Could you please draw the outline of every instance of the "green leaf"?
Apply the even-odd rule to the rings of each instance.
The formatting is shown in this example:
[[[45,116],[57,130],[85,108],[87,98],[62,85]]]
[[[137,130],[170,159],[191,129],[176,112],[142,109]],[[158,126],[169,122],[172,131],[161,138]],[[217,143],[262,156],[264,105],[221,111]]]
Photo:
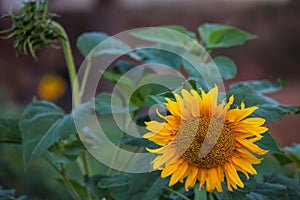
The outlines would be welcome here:
[[[91,57],[96,57],[102,55],[107,55],[105,54],[112,55],[125,55],[131,52],[132,50],[132,48],[128,45],[122,41],[117,39],[113,37],[110,37],[108,38],[95,47],[91,53]]]
[[[186,46],[187,39],[179,32],[177,30],[175,31],[171,29],[162,27],[155,27],[153,28],[148,28],[131,32],[131,36],[132,35],[140,39],[143,39],[147,41],[159,42],[160,43],[171,45],[182,47],[184,47],[185,44]]]
[[[16,119],[6,119],[0,118],[0,143],[21,143],[22,141],[21,135],[18,124],[20,120]]]
[[[133,64],[129,62],[124,60],[121,60],[117,62],[112,70],[114,72],[115,72],[120,75],[123,75],[130,70],[136,66],[134,65]]]
[[[229,47],[244,44],[247,40],[251,40],[257,37],[253,35],[239,29],[234,28],[234,27],[215,24],[213,24],[205,23],[205,24],[199,27],[198,30],[201,37],[203,41],[208,49],[218,48]]]
[[[50,156],[51,160],[57,163],[69,163],[74,161],[78,158],[81,153],[85,148],[82,143],[81,141],[77,140],[69,142],[70,141],[64,141],[58,144],[59,145],[54,145],[48,149],[48,155]]]
[[[130,199],[130,194],[129,196],[130,189],[131,177],[127,174],[122,174],[124,175],[116,176],[103,176],[103,177],[99,179],[98,186],[100,188],[103,190],[107,190],[111,196],[115,199]]]
[[[243,101],[247,107],[256,106],[260,107],[251,115],[254,117],[260,117],[265,119],[269,122],[273,122],[282,118],[287,114],[294,114],[299,112],[300,108],[299,106],[288,106],[279,104],[278,102],[271,98],[263,95],[263,93],[267,93],[278,90],[284,86],[284,82],[278,82],[274,85],[271,86],[269,82],[263,81],[251,81],[247,82],[241,82],[234,84],[230,86],[230,91],[228,92],[228,96],[234,95],[235,99],[234,106],[239,106]]]
[[[166,26],[161,26],[162,28],[166,28],[172,30],[177,31],[183,34],[188,34],[189,32],[185,27],[177,25],[168,25]]]
[[[88,196],[86,187],[79,182],[78,180],[74,180],[70,179],[70,181],[74,188],[79,194],[87,199],[88,199]]]
[[[91,53],[90,57],[95,57],[100,55],[107,54],[119,55],[126,54],[132,50],[129,46],[120,40],[117,39],[113,37],[109,37],[108,35],[104,33],[99,33],[93,32],[91,33],[85,33],[80,36],[77,41],[77,46],[81,53],[86,57]]]
[[[115,84],[118,89],[125,97],[127,99],[129,98],[128,93],[128,91],[134,91],[136,88],[136,81],[134,81],[140,77],[142,75],[137,72],[143,71],[144,70],[135,70],[137,71],[132,72],[136,75],[136,77],[128,76],[131,74],[121,75],[121,74],[110,71],[106,71],[103,73],[103,77]]]
[[[104,177],[103,175],[99,175],[91,177],[85,182],[86,186],[92,194],[97,200],[102,200],[103,198],[107,200],[115,200],[109,193],[106,189],[103,189],[98,186],[98,183],[100,179]]]
[[[277,153],[273,154],[273,155],[280,165],[283,166],[290,163],[293,163],[293,160],[292,160],[284,154],[280,153]]]
[[[273,93],[278,91],[285,87],[287,85],[287,81],[285,81],[280,79],[279,78],[275,84],[273,84],[269,81],[268,80],[252,81],[239,82],[232,85],[231,87],[242,87],[246,85],[251,88],[255,90],[256,92],[265,94],[268,93]]]
[[[259,105],[259,109],[254,112],[253,115],[255,117],[259,117],[264,118],[268,121],[266,122],[273,122],[281,119],[286,115],[288,114],[291,115],[298,113],[299,113],[299,106],[287,106],[275,104],[276,105],[268,104],[261,104],[263,105]]]
[[[161,191],[163,187],[167,184],[168,179],[163,179],[160,177],[160,173],[159,171],[155,171],[155,172],[148,173],[132,174],[132,179],[131,186],[132,188],[130,192],[132,200],[137,200],[141,199],[146,200],[150,200],[157,199],[158,195]]]
[[[259,139],[257,142],[254,142],[259,146],[265,150],[269,150],[269,153],[273,154],[276,153],[281,153],[281,151],[278,145],[277,141],[275,141],[275,139],[267,132],[263,133],[263,137],[260,141]]]
[[[194,195],[194,200],[202,200],[207,199],[207,194],[205,190],[198,190],[199,185],[197,183],[195,187],[194,186],[194,191],[195,197]]]
[[[103,115],[105,115],[115,113],[125,113],[132,112],[138,109],[137,107],[131,106],[129,108],[127,107],[123,107],[121,99],[116,95],[111,93],[102,93],[98,95],[97,96],[95,99],[95,107],[96,111]]]
[[[78,37],[77,42],[77,47],[80,51],[82,54],[82,55],[86,57],[96,46],[109,37],[108,35],[104,33],[91,32],[89,33],[84,33]]]
[[[236,76],[237,70],[235,63],[229,58],[224,56],[219,56],[215,58],[213,60],[218,68],[222,77],[226,80],[233,78]]]
[[[107,199],[114,199],[119,200],[117,199],[128,200],[139,200],[141,199],[146,200],[150,200],[157,199],[159,194],[163,187],[167,184],[167,180],[160,178],[160,172],[151,172],[153,173],[129,174],[125,174],[117,176],[109,176],[99,175],[91,178],[87,184],[89,189],[92,191],[93,195],[99,197],[100,199],[104,197]]]
[[[145,63],[151,63],[159,64],[170,67],[178,71],[182,62],[182,58],[179,56],[175,54],[165,50],[157,48],[142,48],[144,49],[139,49],[138,48],[137,53],[140,54],[143,59]]]
[[[125,135],[121,138],[120,143],[120,144],[124,144],[133,146],[142,147],[147,147],[153,149],[153,148],[157,148],[157,145],[156,145],[152,142],[144,138],[142,138],[134,137],[129,135]]]
[[[300,168],[300,144],[293,144],[289,147],[285,147],[284,150],[295,162],[297,166],[297,168]]]
[[[275,184],[264,182],[257,182],[254,190],[249,194],[247,194],[246,199],[249,200],[289,200],[287,187],[283,186],[284,185]]]
[[[216,85],[218,85],[223,81],[222,76],[219,69],[218,68],[214,63],[210,62],[206,62],[197,56],[196,56],[192,54],[188,54],[190,55],[186,55],[186,59],[184,60],[183,61],[183,66],[185,70],[190,76],[192,78],[196,80],[199,87],[200,87],[206,91],[212,88]]]
[[[25,167],[28,167],[29,164],[40,156],[52,145],[60,138],[67,137],[72,134],[76,133],[76,129],[74,123],[72,115],[65,115],[64,111],[52,103],[44,101],[35,101],[27,107],[24,111],[22,118],[20,119],[19,126],[21,130],[22,134],[23,144],[23,155]]]
[[[185,80],[185,78],[177,75],[164,74],[160,74],[150,73],[142,77],[140,81],[139,80],[139,85],[144,86],[148,84],[151,85],[159,85],[162,90],[160,91],[155,91],[155,89],[147,88],[148,92],[143,90],[142,95],[148,96],[150,94],[155,94],[159,93],[166,92],[166,88],[168,88],[168,90],[173,90],[177,88],[178,87],[180,87]]]
[[[275,184],[279,184],[284,186],[287,187],[288,197],[289,200],[296,200],[300,199],[300,182],[296,180],[292,179],[280,174],[272,172],[264,176],[264,181],[267,182]]]
[[[169,25],[167,26],[162,26],[160,27],[170,29],[176,31],[177,31],[188,36],[193,39],[197,40],[197,37],[195,33],[193,32],[188,31],[185,27],[177,25]]]

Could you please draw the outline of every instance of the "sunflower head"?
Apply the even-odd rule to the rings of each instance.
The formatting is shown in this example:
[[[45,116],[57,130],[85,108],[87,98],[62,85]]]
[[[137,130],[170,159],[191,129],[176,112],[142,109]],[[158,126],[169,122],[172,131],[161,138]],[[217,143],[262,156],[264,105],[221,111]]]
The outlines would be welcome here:
[[[223,189],[221,183],[226,180],[228,190],[231,191],[239,186],[243,189],[244,185],[237,172],[243,173],[249,179],[249,174],[253,175],[257,173],[252,164],[259,164],[262,159],[257,157],[268,152],[260,148],[254,143],[262,138],[262,134],[268,130],[264,125],[265,119],[249,117],[258,107],[254,107],[246,108],[243,102],[239,108],[229,109],[235,99],[232,95],[227,103],[223,99],[222,103],[218,104],[218,87],[216,86],[207,93],[201,90],[200,94],[195,90],[182,90],[181,95],[175,94],[175,102],[167,98],[166,106],[171,115],[163,116],[158,113],[159,116],[164,119],[164,122],[152,121],[146,123],[149,132],[143,136],[161,146],[159,149],[146,149],[150,152],[158,154],[153,161],[153,168],[162,170],[161,176],[164,178],[171,175],[169,185],[171,186],[180,181],[185,181],[185,187],[187,191],[190,186],[194,186],[198,180],[200,190],[204,186],[208,192],[213,191],[215,189],[222,193]]]

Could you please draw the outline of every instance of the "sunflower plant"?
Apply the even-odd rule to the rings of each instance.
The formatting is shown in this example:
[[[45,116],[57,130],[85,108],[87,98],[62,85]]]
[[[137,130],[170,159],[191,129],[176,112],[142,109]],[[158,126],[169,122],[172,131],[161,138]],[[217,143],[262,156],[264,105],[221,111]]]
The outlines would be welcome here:
[[[115,200],[134,199],[199,200],[208,199],[225,200],[230,199],[295,200],[300,198],[299,170],[300,166],[300,144],[294,144],[288,147],[281,148],[268,131],[268,124],[273,123],[287,115],[299,114],[300,106],[283,105],[266,95],[282,89],[288,83],[280,79],[274,84],[266,80],[246,81],[226,85],[229,89],[225,92],[224,80],[233,79],[237,73],[237,67],[232,59],[225,56],[210,57],[213,49],[234,47],[256,38],[253,34],[230,26],[206,23],[200,26],[197,33],[191,32],[181,26],[168,26],[131,30],[128,34],[135,40],[146,41],[134,49],[130,40],[124,40],[99,32],[84,33],[77,39],[77,48],[85,58],[83,67],[76,68],[67,34],[62,25],[53,20],[57,15],[48,11],[48,1],[27,1],[16,15],[9,13],[3,16],[12,22],[11,28],[1,31],[2,37],[14,40],[14,47],[21,53],[29,53],[37,60],[39,48],[52,47],[63,50],[70,81],[72,87],[73,109],[67,113],[53,102],[42,100],[35,98],[31,104],[27,105],[20,117],[12,119],[0,118],[0,142],[21,145],[24,168],[27,169],[43,158],[54,170],[59,184],[63,184],[70,195],[68,197],[76,200],[85,199],[104,199]],[[105,91],[89,97],[91,80],[98,76],[109,86]],[[0,189],[0,199],[31,199],[26,196],[16,197],[15,190],[6,188],[4,184]],[[96,68],[104,65],[112,54],[116,59],[106,68]],[[47,90],[38,92],[47,95]],[[56,92],[51,89],[51,96]],[[95,124],[100,124],[98,130]]]

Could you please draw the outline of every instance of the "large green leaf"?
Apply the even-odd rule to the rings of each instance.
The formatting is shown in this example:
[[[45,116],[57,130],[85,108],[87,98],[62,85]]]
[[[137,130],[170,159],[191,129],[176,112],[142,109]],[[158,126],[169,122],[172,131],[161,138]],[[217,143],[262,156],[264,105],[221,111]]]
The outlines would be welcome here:
[[[21,143],[22,140],[21,135],[18,124],[20,120],[16,119],[6,119],[0,118],[0,143]]]
[[[103,77],[115,84],[116,88],[118,88],[118,89],[125,97],[127,99],[129,98],[128,93],[128,91],[134,91],[136,87],[136,81],[135,81],[137,77],[133,78],[130,77],[129,74],[124,75],[122,76],[121,74],[113,72],[114,71],[106,71],[103,73]],[[141,71],[142,70],[138,70],[134,72]]]
[[[279,184],[287,187],[288,194],[289,200],[296,200],[300,199],[300,182],[296,180],[292,179],[289,178],[281,174],[276,173],[272,172],[264,176],[264,181],[267,182],[274,184]]]
[[[112,197],[117,200],[118,199],[131,199],[130,195],[129,195],[131,183],[131,176],[127,174],[122,174],[124,175],[116,176],[103,176],[103,177],[99,179],[98,186],[100,188],[103,190],[107,190]]]
[[[96,46],[94,50],[91,53],[93,54],[90,56],[94,57],[106,54],[111,55],[125,55],[131,52],[132,50],[132,48],[124,42],[120,40],[113,37],[109,37],[109,38],[102,42],[101,43],[100,45]]]
[[[121,100],[116,94],[108,93],[100,93],[95,99],[95,107],[96,111],[103,115],[115,113],[125,113],[132,112],[138,109],[138,108],[134,106],[126,107],[122,105],[122,101]]]
[[[107,189],[103,189],[98,186],[99,181],[106,176],[101,175],[97,175],[95,176],[89,177],[89,179],[85,181],[86,186],[91,193],[94,197],[96,200],[100,200],[104,199],[109,200],[114,200],[114,199],[109,193]]]
[[[281,166],[283,166],[290,163],[293,163],[293,160],[286,155],[282,153],[277,153],[273,154],[274,157]]]
[[[83,55],[87,57],[90,53],[93,53],[89,56],[93,57],[105,54],[109,54],[118,55],[126,54],[130,51],[132,50],[129,46],[120,40],[117,39],[113,37],[109,37],[108,35],[104,33],[99,33],[94,32],[90,33],[85,33],[80,36],[77,41],[77,46],[80,51]]]
[[[159,172],[151,172],[153,173],[129,174],[125,174],[117,176],[111,176],[99,175],[91,178],[87,184],[88,188],[91,190],[94,195],[100,198],[112,199],[119,200],[117,199],[128,200],[141,200],[139,199],[148,200],[153,200],[158,199],[159,194],[162,189],[167,183],[166,179],[162,179]]]
[[[130,192],[132,198],[130,199],[134,200],[138,200],[140,199],[147,200],[153,200],[158,199],[158,195],[162,189],[167,183],[167,179],[163,179],[160,177],[160,173],[161,172],[157,171],[156,172],[135,174],[132,175],[132,182],[131,184],[132,188]]]
[[[246,85],[254,89],[256,92],[265,94],[268,93],[273,93],[278,91],[285,87],[287,85],[287,81],[281,80],[280,79],[274,84],[273,85],[270,81],[266,80],[255,81],[241,82],[236,83],[231,86],[233,87],[237,87]]]
[[[287,152],[288,155],[293,159],[299,169],[300,167],[300,144],[292,144],[291,146],[287,147],[284,148],[284,151]]]
[[[292,114],[299,113],[300,107],[298,106],[288,106],[279,104],[278,102],[271,98],[263,95],[263,93],[268,93],[276,91],[282,88],[286,83],[281,81],[278,82],[274,85],[267,81],[251,81],[247,82],[241,82],[234,84],[230,86],[230,91],[228,92],[228,96],[234,95],[235,99],[234,106],[239,106],[243,101],[247,107],[254,106],[260,107],[253,114],[253,116],[263,118],[267,120],[267,122],[273,122],[278,120],[282,118],[287,114]]]
[[[131,32],[131,35],[135,36],[135,37],[149,41],[157,42],[176,46],[183,47],[186,43],[187,42],[186,37],[183,36],[183,34],[177,31],[175,31],[171,29],[162,27],[161,28],[157,27],[159,28],[153,27],[155,28],[148,28]]]
[[[253,35],[239,29],[234,28],[234,27],[215,24],[213,24],[205,23],[205,24],[199,27],[198,29],[201,37],[203,41],[208,49],[227,47],[235,46],[244,44],[247,40],[251,40],[257,37]]]
[[[179,56],[175,54],[162,49],[156,48],[142,48],[144,49],[139,49],[138,48],[137,53],[141,55],[145,63],[151,63],[159,64],[170,67],[178,71],[182,62],[182,58]]]
[[[59,139],[70,135],[76,133],[76,129],[74,123],[72,115],[65,115],[64,111],[52,103],[44,101],[35,101],[27,107],[24,111],[22,118],[20,119],[19,126],[22,133],[23,155],[25,167],[28,167],[29,164],[40,156],[52,145]]]
[[[187,31],[185,28],[177,26],[161,26],[163,27],[144,28],[146,29],[131,31],[131,35],[140,39],[147,40],[145,41],[157,42],[157,43],[175,47],[180,47],[181,49],[185,49],[191,52],[199,53],[202,49],[201,45],[195,40],[195,35],[192,33]]]
[[[246,199],[249,200],[289,200],[287,187],[282,185],[264,182],[257,182],[254,190],[249,194],[247,194]]]
[[[230,58],[223,56],[219,56],[215,58],[213,60],[218,68],[220,72],[220,73],[225,80],[229,79],[234,78],[237,72],[237,69],[235,64]]]
[[[84,33],[78,37],[77,42],[77,48],[79,49],[82,54],[82,55],[86,57],[96,46],[109,37],[107,34],[99,32],[91,32],[89,33]]]

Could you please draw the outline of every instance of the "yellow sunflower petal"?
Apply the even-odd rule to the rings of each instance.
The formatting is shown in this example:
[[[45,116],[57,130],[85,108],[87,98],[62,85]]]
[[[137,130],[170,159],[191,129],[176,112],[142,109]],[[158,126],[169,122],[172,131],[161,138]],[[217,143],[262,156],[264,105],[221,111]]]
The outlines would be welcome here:
[[[255,144],[252,142],[256,140],[256,138],[250,139],[242,139],[237,137],[236,140],[246,148],[252,152],[257,154],[260,155],[266,154],[268,151],[269,150],[264,150],[259,147]]]
[[[189,190],[187,189],[191,186],[195,185],[197,178],[198,171],[197,167],[191,166],[190,165],[191,171],[185,183],[185,188],[187,192]]]
[[[236,169],[234,167],[230,162],[226,162],[224,166],[225,167],[224,172],[225,170],[226,177],[229,177],[230,181],[227,182],[230,182],[231,186],[235,188],[236,190],[236,185],[240,186],[242,189],[244,186],[244,185],[237,173]]]
[[[238,122],[240,121],[251,114],[257,109],[259,108],[257,107],[253,106],[255,107],[246,108],[242,109],[238,109],[238,108],[230,110],[227,112],[226,119],[231,122]]]
[[[208,169],[208,175],[206,181],[206,190],[209,192],[213,191],[215,189],[217,182],[220,182],[220,180],[218,180],[218,176],[216,168],[212,168]]]
[[[175,162],[168,165],[162,170],[161,177],[164,178],[170,175],[175,172],[178,168],[178,167],[184,160],[182,159],[180,159]]]
[[[184,161],[177,167],[181,169],[176,171],[172,174],[169,184],[169,186],[171,186],[178,182],[179,180],[184,178],[183,176],[188,168],[188,163],[185,161]]]

